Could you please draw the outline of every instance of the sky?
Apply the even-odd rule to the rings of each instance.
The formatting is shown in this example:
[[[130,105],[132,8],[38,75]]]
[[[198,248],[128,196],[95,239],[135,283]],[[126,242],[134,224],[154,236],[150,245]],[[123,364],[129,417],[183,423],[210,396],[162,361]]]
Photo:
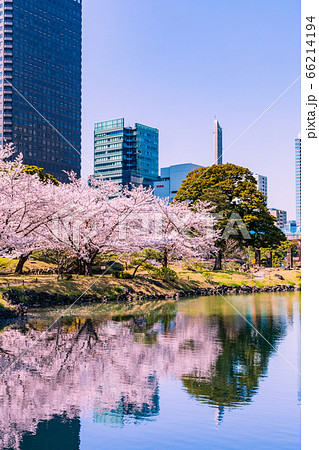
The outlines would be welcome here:
[[[266,2],[226,0],[83,0],[83,95],[82,176],[93,174],[94,122],[124,117],[126,125],[134,126],[136,122],[158,128],[160,133],[160,167],[187,162],[208,166],[214,162],[213,134],[213,122],[216,117],[223,128],[224,161],[243,166],[268,178],[268,207],[288,210],[288,220],[295,219],[295,181],[294,140],[300,131],[300,80],[242,137],[233,145],[238,138],[300,75],[300,0],[270,0]]]

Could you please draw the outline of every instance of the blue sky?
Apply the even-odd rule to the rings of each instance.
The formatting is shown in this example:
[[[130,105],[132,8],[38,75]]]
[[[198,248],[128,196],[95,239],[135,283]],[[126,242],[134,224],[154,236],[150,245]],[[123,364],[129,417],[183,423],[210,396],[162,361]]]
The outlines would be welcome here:
[[[93,172],[93,123],[123,116],[128,126],[139,122],[160,129],[160,166],[189,162],[209,166],[213,161],[213,121],[216,115],[223,129],[225,151],[237,138],[300,74],[300,2],[296,0],[270,0],[266,2],[226,0],[83,0],[83,156],[89,162],[83,161],[83,176]],[[288,210],[289,219],[295,219],[294,140],[300,130],[300,80],[256,125],[225,154],[224,161],[244,166],[258,173],[268,176],[268,206]]]

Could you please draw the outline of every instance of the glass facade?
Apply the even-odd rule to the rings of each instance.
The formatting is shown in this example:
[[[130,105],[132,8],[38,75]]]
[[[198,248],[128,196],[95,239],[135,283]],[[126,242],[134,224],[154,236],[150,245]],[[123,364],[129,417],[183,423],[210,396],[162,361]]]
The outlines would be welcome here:
[[[136,123],[134,127],[125,127],[123,118],[96,123],[94,127],[94,176],[112,180],[120,183],[124,185],[131,183],[137,185],[152,186],[153,182],[159,179],[158,175],[159,165],[159,133],[158,129]]]
[[[81,104],[82,54],[82,0],[8,0],[0,4],[0,72],[1,76],[0,95],[0,140],[14,143],[18,152],[23,153],[24,163],[41,167],[61,181],[68,180],[63,170],[76,172],[80,176],[81,166]]]
[[[299,138],[295,139],[295,166],[296,174],[295,172],[296,180],[296,218],[297,226],[301,226],[301,140],[302,139]]]

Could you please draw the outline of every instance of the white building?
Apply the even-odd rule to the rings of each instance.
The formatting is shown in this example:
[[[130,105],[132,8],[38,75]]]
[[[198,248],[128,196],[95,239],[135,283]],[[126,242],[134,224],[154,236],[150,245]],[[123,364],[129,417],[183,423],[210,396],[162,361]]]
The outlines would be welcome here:
[[[161,168],[161,172],[160,181],[153,182],[154,191],[154,195],[161,198],[169,197],[170,202],[174,198],[182,183],[186,178],[188,173],[198,168],[203,167],[198,165],[190,163],[183,164],[173,165],[172,166]]]
[[[256,173],[252,173],[257,182],[257,189],[263,193],[266,197],[268,196],[267,177],[265,176],[260,175]],[[267,205],[267,200],[266,203]]]
[[[268,210],[270,214],[276,218],[276,222],[275,224],[278,228],[283,229],[284,229],[287,223],[287,212],[283,210],[279,210],[274,208],[272,208]]]

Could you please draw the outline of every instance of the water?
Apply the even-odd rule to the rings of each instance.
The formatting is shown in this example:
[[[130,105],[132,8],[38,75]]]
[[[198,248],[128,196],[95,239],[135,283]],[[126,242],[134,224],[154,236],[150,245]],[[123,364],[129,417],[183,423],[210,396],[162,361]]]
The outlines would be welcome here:
[[[300,293],[272,293],[246,296],[228,296],[227,300],[238,310],[236,311],[221,297],[203,297],[181,301],[119,307],[99,306],[74,309],[72,316],[62,318],[46,334],[42,333],[58,316],[61,310],[37,312],[25,323],[7,325],[0,331],[0,369],[3,374],[0,380],[0,447],[22,449],[287,449],[300,449],[300,364]]]

